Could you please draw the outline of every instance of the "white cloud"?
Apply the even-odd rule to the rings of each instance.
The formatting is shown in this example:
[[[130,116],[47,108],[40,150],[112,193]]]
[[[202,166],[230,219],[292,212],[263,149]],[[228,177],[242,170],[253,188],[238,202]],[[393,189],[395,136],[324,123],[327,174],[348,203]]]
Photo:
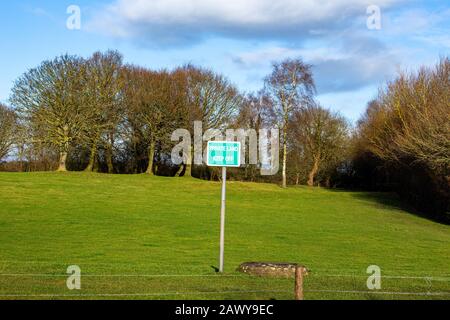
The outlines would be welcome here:
[[[24,5],[23,7],[25,11],[37,17],[40,17],[47,18],[53,21],[56,21],[55,17],[49,12],[45,9],[40,7],[35,7],[27,5]]]
[[[221,50],[227,52],[228,61],[217,61],[219,70],[225,63],[248,84],[257,87],[271,69],[270,63],[290,57],[300,57],[314,66],[314,73],[320,96],[331,106],[335,95],[341,97],[338,106],[352,108],[358,104],[360,110],[364,109],[363,97],[367,93],[393,77],[399,69],[409,65],[414,66],[428,59],[421,50],[431,51],[429,46],[449,48],[448,21],[450,10],[431,12],[425,7],[411,5],[411,1],[399,0],[231,0],[226,1],[210,0],[115,0],[89,22],[88,26],[91,31],[99,31],[115,37],[127,39],[144,46],[173,48],[172,54],[181,56],[187,52],[179,48],[201,42],[224,46]],[[366,30],[367,6],[373,4],[381,6],[382,28],[379,32]],[[202,54],[213,60],[218,58],[210,54],[216,50],[196,46],[205,50]],[[227,38],[239,44],[228,48],[219,42]],[[357,99],[349,99],[354,92],[360,92]]]
[[[317,87],[319,94],[356,90],[374,84],[381,84],[395,75],[399,65],[399,59],[397,53],[375,38],[359,35],[348,35],[334,38],[324,38],[320,41],[315,41],[314,44],[297,48],[292,48],[280,46],[269,46],[252,51],[237,53],[232,58],[233,62],[243,68],[250,70],[265,70],[270,69],[270,64],[274,61],[280,61],[286,58],[292,58],[299,57],[308,63],[312,65]]]
[[[348,54],[342,52],[336,48],[331,48],[323,46],[312,48],[289,48],[281,46],[272,46],[252,51],[239,53],[233,56],[233,61],[238,64],[246,68],[256,68],[262,65],[292,57],[300,57],[306,61],[315,61],[320,60],[327,56],[332,56],[337,59],[342,59],[348,57]]]
[[[367,7],[372,1],[360,0],[345,0],[323,1],[306,0],[302,1],[296,0],[248,0],[244,1],[240,0],[217,1],[205,0],[155,0],[151,1],[141,0],[121,0],[114,4],[111,8],[128,20],[133,21],[144,21],[162,23],[195,23],[207,20],[220,24],[254,25],[269,24],[297,24],[301,21],[306,22],[317,21],[338,15],[350,9]],[[392,4],[392,0],[380,0],[378,5]]]
[[[386,17],[385,30],[386,28],[386,34],[391,37],[406,37],[411,40],[419,41],[428,46],[448,48],[450,47],[449,25],[450,17],[450,9],[435,11],[420,9],[409,9]]]
[[[365,17],[367,6],[372,4],[373,0],[330,0],[326,1],[306,0],[229,0],[225,1],[205,0],[118,0],[106,7],[106,11],[96,16],[89,24],[90,29],[100,30],[114,36],[127,37],[145,37],[145,41],[151,42],[155,45],[170,45],[189,44],[211,35],[217,35],[236,38],[270,38],[297,37],[309,34],[319,34],[327,30],[332,30],[340,26],[354,24],[357,18]],[[400,0],[377,0],[377,5],[387,8],[402,1]]]
[[[384,18],[384,28],[390,36],[401,36],[403,35],[410,36],[414,34],[427,34],[429,30],[438,28],[442,24],[447,24],[450,18],[450,9],[444,10],[439,12],[423,9],[411,8],[413,9],[406,9],[395,14],[387,15]]]

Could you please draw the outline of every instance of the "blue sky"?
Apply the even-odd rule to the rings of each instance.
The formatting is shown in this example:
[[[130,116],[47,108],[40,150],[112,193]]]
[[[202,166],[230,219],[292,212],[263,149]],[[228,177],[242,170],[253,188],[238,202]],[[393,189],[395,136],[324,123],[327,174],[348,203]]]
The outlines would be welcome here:
[[[271,72],[271,62],[290,57],[300,57],[312,64],[318,89],[318,99],[324,106],[340,112],[354,122],[364,111],[368,101],[376,95],[379,87],[388,80],[394,78],[399,70],[414,70],[421,65],[433,65],[443,56],[448,56],[450,51],[450,5],[448,1],[364,0],[336,0],[330,1],[294,0],[233,0],[223,1],[201,0],[137,0],[3,1],[0,6],[0,20],[2,48],[0,52],[0,102],[7,102],[13,82],[28,69],[39,65],[41,61],[66,53],[75,54],[86,57],[99,50],[116,49],[124,55],[125,61],[155,69],[172,68],[185,63],[191,63],[208,67],[225,75],[245,93],[262,89],[264,76]],[[81,8],[81,30],[70,30],[66,27],[67,9],[72,4]],[[381,30],[369,30],[366,23],[369,16],[366,11],[369,5],[377,5],[381,11]]]

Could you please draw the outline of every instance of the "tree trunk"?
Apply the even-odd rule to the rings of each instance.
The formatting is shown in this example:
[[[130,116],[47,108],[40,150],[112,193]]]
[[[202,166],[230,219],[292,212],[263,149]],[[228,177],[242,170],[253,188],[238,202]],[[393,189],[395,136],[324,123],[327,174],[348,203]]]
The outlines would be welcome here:
[[[64,134],[63,138],[64,138],[62,145],[60,145],[60,153],[59,166],[57,171],[60,172],[66,172],[67,170],[66,165],[68,154],[69,146],[69,142],[70,140],[68,135],[69,131],[69,129],[67,125],[63,127]]]
[[[190,146],[190,154],[191,160],[189,164],[187,160],[185,163],[185,172],[184,177],[192,177],[192,170],[193,158],[194,154],[193,153],[192,146]]]
[[[22,143],[18,149],[19,151],[18,155],[19,153],[20,170],[20,172],[25,172],[24,163],[24,145],[23,147]]]
[[[300,181],[300,173],[297,173],[296,178],[296,186],[298,186]]]
[[[106,159],[108,171],[109,174],[113,174],[114,172],[113,159],[113,155],[114,137],[114,133],[109,133],[108,136],[108,138],[106,150]]]
[[[287,188],[287,140],[287,125],[285,125],[283,129],[283,160],[282,179],[282,186],[283,188]]]
[[[97,141],[95,141],[92,146],[91,149],[89,161],[89,163],[86,169],[85,168],[85,172],[91,172],[94,170],[95,160],[96,162],[97,146]]]
[[[149,148],[148,155],[149,159],[149,163],[146,172],[146,174],[153,175],[153,170],[155,151],[155,143],[156,142],[152,141]]]
[[[182,173],[184,172],[183,178],[184,177],[192,177],[192,156],[193,158],[192,149],[192,145],[190,148],[190,154],[191,160],[190,162],[191,164],[188,163],[187,155],[185,153],[183,156],[183,163],[180,168],[176,175],[177,177],[181,177]]]
[[[184,163],[180,165],[180,167],[175,176],[177,177],[181,177],[186,168],[186,166]]]
[[[308,182],[308,186],[313,187],[314,185],[315,178],[318,172],[319,168],[319,159],[315,159],[314,162],[313,166],[310,172]]]
[[[67,170],[66,166],[67,156],[68,155],[67,151],[61,151],[60,154],[59,166],[57,171],[60,172],[66,172]]]
[[[187,164],[186,167],[184,177],[192,177],[192,164]]]
[[[215,168],[212,168],[210,177],[210,181],[216,181],[214,180],[216,175]],[[220,177],[219,180],[220,182]]]
[[[107,146],[106,155],[106,159],[108,171],[109,174],[112,174],[114,171],[113,163],[112,158],[112,149],[111,145],[109,145]]]

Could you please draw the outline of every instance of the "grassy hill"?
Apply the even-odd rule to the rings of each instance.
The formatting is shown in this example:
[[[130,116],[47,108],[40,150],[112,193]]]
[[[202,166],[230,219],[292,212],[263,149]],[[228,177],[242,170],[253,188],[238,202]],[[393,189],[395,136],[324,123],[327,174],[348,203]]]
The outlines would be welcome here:
[[[212,267],[217,266],[220,206],[220,184],[185,178],[176,179],[140,175],[128,176],[70,173],[66,174],[46,173],[18,174],[0,173],[0,299],[31,298],[81,298],[193,299],[293,299],[293,280],[255,278],[236,273],[235,268],[244,261],[301,262],[312,270],[305,283],[306,299],[388,299],[417,298],[450,299],[450,227],[426,220],[402,210],[394,195],[302,188],[282,189],[275,185],[229,182],[228,187],[225,275],[217,275]],[[367,267],[374,264],[380,266],[384,275],[381,293],[366,293]],[[69,291],[66,286],[66,268],[71,265],[80,265],[83,274],[81,291]],[[428,292],[438,295],[413,295]],[[395,296],[392,292],[409,293]]]

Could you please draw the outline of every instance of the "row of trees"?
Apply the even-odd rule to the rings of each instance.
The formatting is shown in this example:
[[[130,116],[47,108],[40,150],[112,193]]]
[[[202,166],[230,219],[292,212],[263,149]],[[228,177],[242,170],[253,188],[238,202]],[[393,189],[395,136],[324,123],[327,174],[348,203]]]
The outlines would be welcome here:
[[[113,50],[103,53],[96,53],[88,59],[67,55],[45,62],[21,76],[15,83],[10,100],[12,107],[0,106],[0,159],[9,159],[2,169],[17,170],[80,170],[116,173],[143,173],[173,176],[193,176],[210,179],[218,177],[217,171],[202,166],[191,166],[187,158],[181,167],[171,163],[171,151],[176,143],[170,140],[172,132],[179,128],[188,129],[194,136],[194,121],[200,121],[203,129],[251,129],[276,128],[280,130],[282,168],[276,176],[266,177],[260,176],[261,163],[244,165],[244,170],[231,170],[233,177],[240,180],[281,182],[284,187],[290,184],[298,184],[349,187],[377,190],[395,190],[422,211],[438,217],[446,217],[450,209],[450,65],[449,58],[443,59],[434,69],[424,68],[415,73],[401,75],[381,89],[378,97],[369,104],[366,114],[353,130],[345,118],[322,107],[314,100],[315,85],[311,67],[299,59],[290,59],[274,64],[272,73],[266,77],[264,88],[257,93],[243,94],[223,76],[210,70],[188,65],[171,70],[150,70],[137,66],[123,64],[121,55]]]
[[[7,112],[14,115],[16,125],[14,144],[8,143],[8,149],[15,145],[17,162],[16,167],[31,170],[48,169],[54,159],[58,159],[57,171],[74,170],[97,171],[112,173],[139,173],[192,176],[192,168],[187,159],[180,168],[170,163],[170,153],[175,144],[170,139],[173,131],[179,128],[190,129],[193,136],[194,121],[201,121],[203,130],[213,129],[241,128],[246,129],[279,128],[281,133],[282,153],[282,169],[280,178],[284,187],[289,183],[306,183],[314,185],[322,181],[329,181],[332,166],[336,164],[349,134],[347,122],[341,117],[321,107],[314,102],[315,86],[310,66],[299,59],[290,59],[274,64],[272,73],[265,79],[265,88],[256,94],[244,95],[224,77],[209,70],[189,65],[170,71],[164,70],[155,71],[136,66],[123,64],[122,56],[118,52],[110,51],[103,53],[96,53],[88,59],[65,55],[43,63],[35,69],[31,69],[17,80],[12,90],[10,101],[14,109]],[[235,179],[263,179],[256,174],[260,164],[246,166],[245,174],[235,171]],[[201,166],[193,173],[198,176],[213,177],[215,172]],[[315,181],[321,172],[324,177],[319,181]],[[11,131],[8,137],[11,141]]]
[[[354,168],[352,182],[373,189],[391,189],[395,190],[422,212],[439,219],[448,219],[450,212],[450,59],[444,58],[435,68],[422,68],[416,73],[403,73],[381,90],[378,97],[370,103],[364,117],[360,120],[354,142],[354,153],[352,161]]]

